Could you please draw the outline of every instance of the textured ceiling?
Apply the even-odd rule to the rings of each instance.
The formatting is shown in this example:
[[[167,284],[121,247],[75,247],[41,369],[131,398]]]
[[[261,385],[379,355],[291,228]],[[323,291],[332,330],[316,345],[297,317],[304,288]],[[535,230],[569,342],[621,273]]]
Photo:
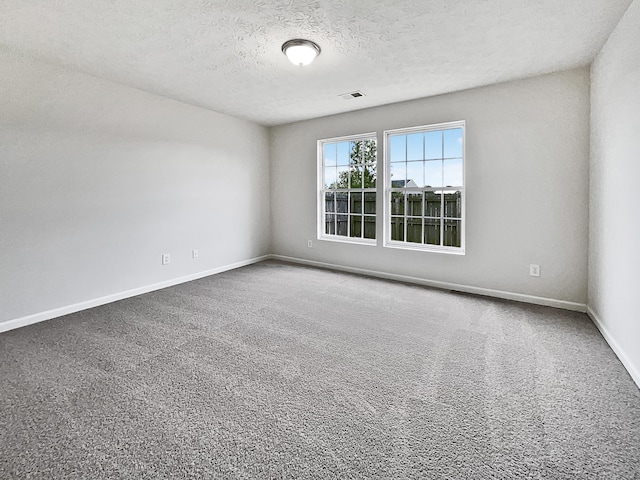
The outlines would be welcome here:
[[[479,86],[589,64],[632,0],[623,0],[207,0],[0,0],[0,45],[106,79],[266,125],[274,125]],[[284,41],[299,37],[312,39],[322,47],[322,53],[312,65],[302,68],[291,65],[279,49]],[[362,90],[367,96],[346,101],[338,95],[355,90]]]

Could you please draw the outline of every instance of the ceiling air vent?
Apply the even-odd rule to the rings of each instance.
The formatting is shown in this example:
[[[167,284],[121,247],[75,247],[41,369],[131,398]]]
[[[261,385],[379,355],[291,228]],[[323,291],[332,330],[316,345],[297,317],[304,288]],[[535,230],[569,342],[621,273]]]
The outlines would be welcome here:
[[[357,98],[365,96],[361,91],[355,91],[349,93],[338,95],[341,97],[346,100],[351,100],[349,99]]]

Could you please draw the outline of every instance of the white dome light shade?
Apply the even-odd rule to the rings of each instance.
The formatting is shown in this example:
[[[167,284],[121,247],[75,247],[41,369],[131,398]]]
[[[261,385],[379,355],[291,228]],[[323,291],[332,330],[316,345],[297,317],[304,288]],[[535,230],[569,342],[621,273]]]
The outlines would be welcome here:
[[[315,43],[311,41],[302,39],[295,39],[285,42],[282,46],[282,51],[294,65],[302,66],[310,64],[320,53],[321,51],[320,47]]]

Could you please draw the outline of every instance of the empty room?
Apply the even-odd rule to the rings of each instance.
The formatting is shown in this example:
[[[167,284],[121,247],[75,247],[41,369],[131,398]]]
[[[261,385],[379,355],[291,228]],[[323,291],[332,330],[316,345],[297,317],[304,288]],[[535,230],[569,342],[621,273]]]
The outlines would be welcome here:
[[[0,9],[0,479],[220,478],[415,479],[640,479],[640,118],[640,0],[299,0],[114,0],[107,2],[68,0],[1,0]]]

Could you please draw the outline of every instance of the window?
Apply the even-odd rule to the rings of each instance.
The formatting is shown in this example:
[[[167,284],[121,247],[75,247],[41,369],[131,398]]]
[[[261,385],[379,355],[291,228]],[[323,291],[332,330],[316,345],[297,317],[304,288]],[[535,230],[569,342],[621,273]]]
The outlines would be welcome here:
[[[337,138],[318,141],[318,177],[319,181],[318,218],[318,239],[343,241],[375,245],[376,231],[376,190],[377,150],[375,133]]]
[[[384,132],[385,146],[385,246],[456,253],[464,253],[464,121],[388,131]]]

